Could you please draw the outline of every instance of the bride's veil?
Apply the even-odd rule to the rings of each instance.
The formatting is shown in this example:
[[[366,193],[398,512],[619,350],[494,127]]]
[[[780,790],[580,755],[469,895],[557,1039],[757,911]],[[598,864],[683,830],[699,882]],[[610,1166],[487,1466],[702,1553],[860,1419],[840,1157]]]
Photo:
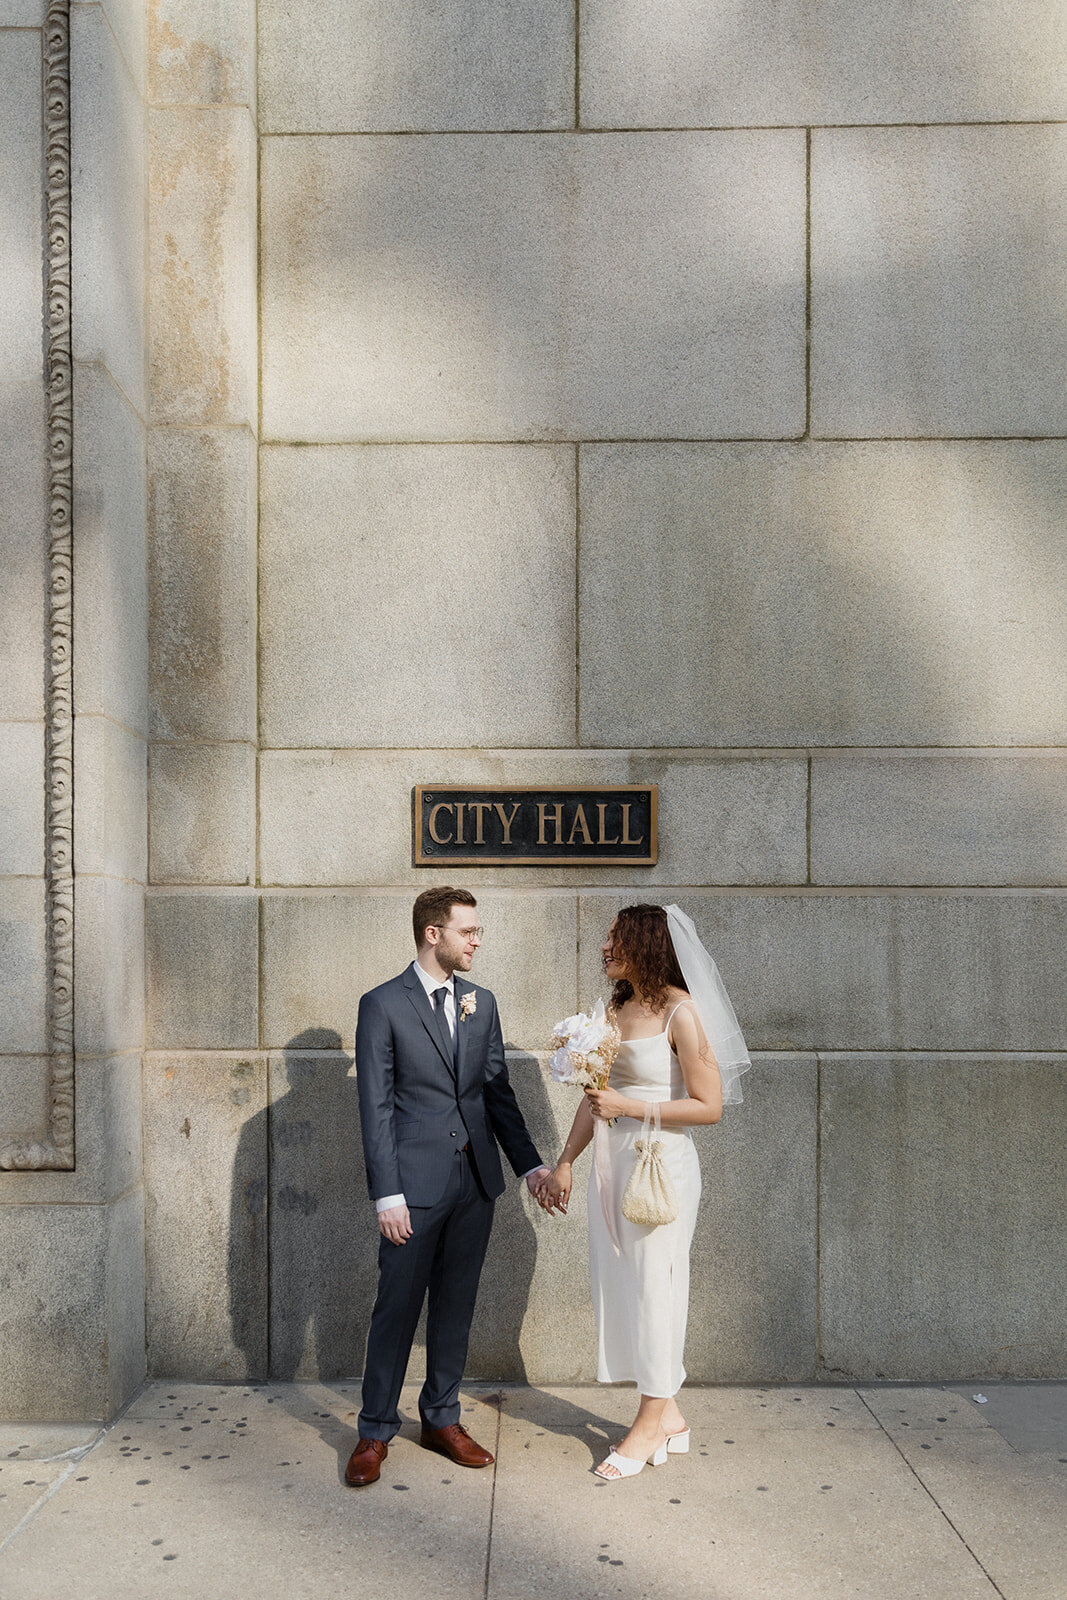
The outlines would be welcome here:
[[[688,991],[696,1007],[720,1071],[723,1104],[739,1104],[742,1100],[740,1076],[752,1066],[737,1017],[715,963],[701,942],[693,922],[676,904],[664,906],[674,951]]]

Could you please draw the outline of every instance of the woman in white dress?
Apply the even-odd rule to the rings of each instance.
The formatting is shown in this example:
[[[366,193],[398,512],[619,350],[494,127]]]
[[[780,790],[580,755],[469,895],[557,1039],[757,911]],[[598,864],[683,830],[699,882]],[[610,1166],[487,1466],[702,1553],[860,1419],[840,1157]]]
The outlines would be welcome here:
[[[559,1162],[539,1195],[544,1209],[566,1211],[571,1189],[573,1160],[594,1141],[594,1165],[588,1188],[590,1272],[598,1332],[598,1381],[636,1383],[640,1395],[637,1415],[627,1435],[595,1471],[610,1480],[635,1475],[647,1461],[662,1465],[669,1453],[689,1450],[689,1430],[676,1398],[685,1378],[683,1355],[688,1305],[689,1253],[701,1191],[700,1168],[690,1128],[720,1121],[723,1104],[741,1099],[736,1080],[749,1064],[740,1030],[714,965],[687,917],[674,906],[635,905],[619,912],[602,947],[604,970],[614,986],[612,999],[622,1039],[605,1090],[586,1090]],[[639,1226],[623,1216],[621,1208],[648,1102],[657,1103],[662,1124],[662,1155],[679,1203],[676,1220],[659,1226]]]

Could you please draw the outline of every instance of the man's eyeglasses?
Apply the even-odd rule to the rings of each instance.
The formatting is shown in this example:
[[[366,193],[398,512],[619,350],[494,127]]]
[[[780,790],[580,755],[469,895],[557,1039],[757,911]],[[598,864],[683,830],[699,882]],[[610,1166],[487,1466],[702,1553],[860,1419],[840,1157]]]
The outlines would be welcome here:
[[[449,931],[457,934],[461,939],[482,941],[485,929],[481,926],[458,929],[439,924],[432,924],[441,931]]]

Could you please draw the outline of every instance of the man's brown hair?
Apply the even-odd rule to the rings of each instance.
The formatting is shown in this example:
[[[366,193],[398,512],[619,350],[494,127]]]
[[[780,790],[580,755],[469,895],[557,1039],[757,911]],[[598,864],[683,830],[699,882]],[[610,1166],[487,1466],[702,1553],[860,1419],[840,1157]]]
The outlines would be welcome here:
[[[456,905],[476,907],[477,901],[468,890],[444,886],[425,890],[415,900],[413,910],[413,930],[417,947],[422,948],[426,928],[431,925],[441,926],[447,923],[452,907]]]

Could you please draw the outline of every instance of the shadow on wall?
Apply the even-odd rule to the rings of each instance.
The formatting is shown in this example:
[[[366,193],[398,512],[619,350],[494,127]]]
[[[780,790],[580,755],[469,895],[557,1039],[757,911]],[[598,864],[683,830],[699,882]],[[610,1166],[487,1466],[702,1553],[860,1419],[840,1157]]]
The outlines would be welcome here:
[[[268,1106],[242,1128],[235,1163],[232,1206],[242,1206],[241,1175],[258,1150],[267,1149],[268,1272],[265,1304],[260,1294],[250,1306],[243,1291],[249,1277],[239,1256],[240,1217],[232,1215],[229,1267],[231,1321],[234,1340],[245,1355],[250,1372],[284,1381],[350,1373],[360,1366],[375,1273],[375,1241],[368,1230],[355,1078],[351,1076],[352,1058],[341,1049],[341,1036],[330,1029],[310,1028],[288,1041],[282,1060],[272,1055]]]
[[[514,1179],[506,1161],[501,1158],[507,1187],[496,1205],[494,1223],[482,1275],[472,1330],[466,1372],[468,1379],[526,1384],[528,1377],[521,1349],[521,1336],[527,1312],[538,1249],[538,1234],[523,1202],[524,1184]],[[521,1083],[517,1082],[514,1056],[510,1065],[513,1086],[533,1142],[545,1161],[554,1161],[559,1141],[543,1078],[535,1059],[526,1056],[521,1075]]]
[[[339,1033],[315,1026],[291,1038],[284,1051],[284,1065],[272,1056],[269,1104],[242,1127],[234,1164],[228,1261],[229,1307],[233,1338],[246,1359],[248,1375],[280,1382],[341,1379],[361,1372],[377,1281],[378,1231],[366,1184],[353,1057],[343,1051]],[[513,1181],[497,1206],[472,1335],[468,1376],[525,1382],[520,1340],[535,1266],[536,1234]],[[246,1210],[264,1214],[261,1150],[268,1149],[265,1216],[269,1265],[265,1274],[248,1258]],[[533,1105],[527,1087],[523,1109],[535,1142],[551,1151],[555,1134],[544,1086],[537,1079]],[[409,1379],[421,1378],[424,1318],[416,1335]],[[267,1284],[264,1327],[263,1277]]]

